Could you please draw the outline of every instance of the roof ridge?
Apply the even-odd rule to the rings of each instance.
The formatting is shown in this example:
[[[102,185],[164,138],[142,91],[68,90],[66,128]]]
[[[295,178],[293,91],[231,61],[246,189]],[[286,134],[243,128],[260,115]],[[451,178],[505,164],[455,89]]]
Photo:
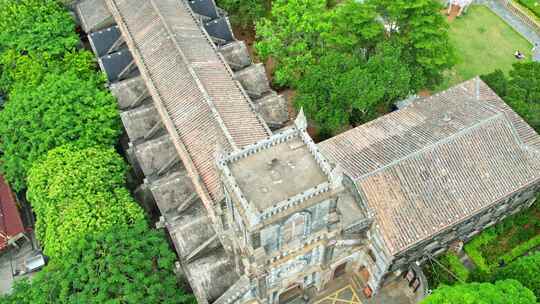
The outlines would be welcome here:
[[[197,19],[193,10],[190,5],[186,5],[185,1],[180,0],[190,15],[199,25],[198,27],[201,32],[212,48],[216,54],[219,60],[225,67],[227,73],[231,79],[237,87],[241,92],[249,106],[259,122],[263,127],[268,135],[272,135],[272,133],[265,121],[257,111],[250,97],[246,93],[243,87],[239,82],[234,79],[234,74],[229,65],[212,41],[211,37],[203,26],[197,22]],[[233,34],[233,38],[236,39]]]
[[[504,113],[498,111],[498,113],[494,115],[480,121],[463,129],[458,132],[439,140],[420,149],[395,160],[370,172],[360,176],[354,179],[355,182],[365,179],[399,163],[405,160],[430,150],[432,150],[442,145],[452,141],[458,138],[468,134],[473,131],[493,121],[503,118],[504,121],[508,122]]]
[[[216,120],[217,124],[222,131],[225,137],[233,149],[238,149],[238,148],[232,136],[226,126],[223,120],[212,99],[209,95],[206,89],[202,83],[198,75],[193,68],[193,62],[188,61],[183,51],[175,37],[176,37],[167,21],[166,21],[154,0],[149,0],[155,13],[159,18],[159,20],[165,28],[169,37],[172,41],[179,53],[182,60],[202,94],[203,99],[205,100],[209,107],[213,115]],[[191,11],[189,11],[191,17],[193,18]],[[182,5],[186,6],[185,3],[182,2]],[[208,39],[208,38],[205,34],[205,38]]]

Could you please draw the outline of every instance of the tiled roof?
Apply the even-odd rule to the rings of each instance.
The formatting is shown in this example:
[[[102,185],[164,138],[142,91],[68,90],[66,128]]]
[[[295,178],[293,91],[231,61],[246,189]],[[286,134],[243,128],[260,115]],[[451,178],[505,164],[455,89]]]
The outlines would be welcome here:
[[[24,233],[24,228],[16,203],[15,198],[9,186],[5,180],[3,176],[0,176],[0,250],[4,249],[8,244],[8,240],[13,237],[20,233]]]
[[[196,21],[187,2],[180,0],[107,0],[110,9],[122,32],[152,96],[157,109],[174,141],[181,157],[200,192],[207,192],[212,200],[218,200],[222,197],[218,174],[215,168],[215,150],[218,143],[224,150],[233,150],[260,140],[270,135],[269,129],[255,112],[251,103],[239,84],[233,78],[232,73],[209,38]]]
[[[416,102],[407,107],[320,143],[321,150],[330,160],[342,166],[345,172],[354,179],[366,202],[376,213],[376,221],[391,252],[397,253],[447,227],[455,224],[522,188],[540,181],[540,137],[479,79],[473,79],[439,94]]]

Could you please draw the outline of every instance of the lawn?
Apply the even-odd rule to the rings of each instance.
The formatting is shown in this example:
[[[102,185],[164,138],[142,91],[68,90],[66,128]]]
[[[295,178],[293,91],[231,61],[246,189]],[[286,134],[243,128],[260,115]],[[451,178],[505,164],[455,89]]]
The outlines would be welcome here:
[[[471,6],[466,14],[450,23],[450,38],[456,49],[458,60],[456,66],[445,74],[445,81],[434,91],[439,91],[474,77],[474,76],[492,72],[498,68],[506,72],[511,69],[512,64],[519,61],[513,55],[516,50],[519,50],[527,56],[526,60],[530,60],[532,46],[528,41],[515,31],[487,7],[480,5]]]

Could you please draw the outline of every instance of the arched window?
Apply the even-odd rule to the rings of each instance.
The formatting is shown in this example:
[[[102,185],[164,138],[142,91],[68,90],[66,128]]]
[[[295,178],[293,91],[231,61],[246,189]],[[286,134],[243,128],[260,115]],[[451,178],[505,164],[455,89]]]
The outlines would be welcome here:
[[[310,218],[309,213],[305,212],[301,212],[293,215],[286,221],[282,227],[281,232],[281,240],[280,244],[286,244],[303,238],[309,234]]]

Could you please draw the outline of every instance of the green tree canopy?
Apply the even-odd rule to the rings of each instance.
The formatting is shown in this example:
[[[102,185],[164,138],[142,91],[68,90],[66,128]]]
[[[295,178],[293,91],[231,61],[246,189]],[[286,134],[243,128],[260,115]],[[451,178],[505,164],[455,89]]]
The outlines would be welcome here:
[[[339,133],[343,128],[351,123],[364,123],[376,117],[378,108],[389,106],[396,98],[405,96],[409,91],[410,74],[407,67],[399,64],[400,52],[399,47],[387,43],[383,43],[376,54],[366,61],[358,56],[339,53],[331,53],[321,58],[319,63],[306,67],[305,75],[299,84],[295,103],[298,108],[303,107],[308,117],[320,127],[322,135],[327,136]]]
[[[540,62],[527,62],[523,63],[515,63],[512,69],[507,77],[502,71],[498,70],[492,73],[482,76],[483,80],[502,98],[530,125],[538,132],[540,132]]]
[[[70,254],[61,259],[55,259],[33,278],[32,282],[24,281],[16,283],[12,294],[4,298],[0,298],[0,302],[8,304],[77,304],[82,303],[93,304],[124,303],[143,304],[164,303],[168,304],[181,303],[196,303],[191,295],[187,295],[179,285],[173,272],[175,256],[171,251],[161,232],[149,230],[144,223],[140,222],[132,227],[119,226],[107,231],[95,234],[88,234],[73,244],[70,250]]]
[[[270,16],[259,21],[256,26],[257,38],[256,48],[260,56],[264,59],[272,58],[275,64],[274,79],[277,84],[295,86],[300,82],[307,67],[318,62],[321,57],[338,52],[365,56],[383,37],[383,26],[377,19],[376,7],[369,2],[362,3],[352,0],[345,0],[330,8],[327,0],[278,0],[272,2],[272,8]]]
[[[79,147],[88,147],[96,145],[114,145],[120,133],[120,121],[115,99],[103,87],[103,80],[96,76],[86,79],[79,78],[76,72],[72,71],[60,74],[45,74],[37,86],[28,86],[24,83],[17,83],[10,92],[8,101],[4,109],[0,113],[0,147],[3,151],[1,167],[4,174],[14,189],[18,191],[24,188],[26,175],[32,163],[49,150],[55,147],[68,143],[72,143]]]
[[[12,49],[19,52],[30,51],[48,52],[53,55],[58,55],[62,54],[66,51],[71,50],[79,43],[79,39],[75,31],[75,24],[68,11],[64,9],[58,1],[54,0],[0,0],[0,51],[4,51],[7,49]]]
[[[448,30],[448,24],[440,12],[442,8],[441,4],[437,1],[433,0],[418,0],[414,1],[406,0],[381,0],[379,3],[379,10],[390,30],[390,38],[400,40],[404,47],[403,62],[409,65],[411,70],[415,76],[413,80],[413,87],[417,90],[422,88],[427,85],[432,86],[441,82],[443,71],[454,66],[456,59],[455,50],[449,39]]]
[[[251,26],[255,24],[256,22],[267,14],[269,10],[271,5],[269,0],[217,0],[217,5],[225,10],[230,14],[232,23],[241,27],[246,28]]]
[[[272,58],[276,66],[274,73],[274,79],[277,84],[282,85],[291,84],[302,76],[304,67],[315,62],[318,49],[321,45],[321,33],[328,32],[331,25],[328,19],[326,0],[273,0],[272,5],[271,15],[257,22],[256,31],[258,40],[256,48],[260,56],[264,59]]]
[[[36,86],[40,84],[45,76],[52,73],[59,74],[69,71],[75,73],[79,78],[84,79],[95,77],[95,63],[94,56],[91,52],[84,50],[71,51],[66,53],[60,58],[45,52],[31,52],[23,55],[14,50],[7,50],[0,54],[0,91],[9,92],[15,84],[23,84],[26,86]]]
[[[44,246],[46,255],[57,258],[66,256],[66,252],[71,251],[71,246],[78,240],[89,234],[93,234],[107,230],[113,227],[127,226],[143,220],[144,216],[141,208],[134,202],[129,193],[124,187],[127,168],[123,160],[113,149],[95,147],[80,149],[69,145],[56,148],[47,153],[43,160],[35,163],[29,173],[27,198],[31,203],[37,218],[36,231],[37,236]]]
[[[495,274],[495,278],[499,280],[506,279],[515,279],[534,292],[537,298],[540,298],[540,251],[528,256],[521,257],[511,263],[505,267],[498,270]]]
[[[362,3],[354,0],[346,0],[337,5],[331,10],[327,12],[331,28],[328,32],[321,33],[325,48],[336,51],[354,54],[369,54],[379,42],[383,40],[384,30],[383,24],[377,19],[378,15],[375,7],[370,0]]]
[[[493,284],[489,283],[474,283],[462,284],[451,286],[442,286],[437,289],[429,296],[424,299],[420,304],[536,304],[536,296],[528,289],[515,280],[505,280],[503,281],[498,281]]]

